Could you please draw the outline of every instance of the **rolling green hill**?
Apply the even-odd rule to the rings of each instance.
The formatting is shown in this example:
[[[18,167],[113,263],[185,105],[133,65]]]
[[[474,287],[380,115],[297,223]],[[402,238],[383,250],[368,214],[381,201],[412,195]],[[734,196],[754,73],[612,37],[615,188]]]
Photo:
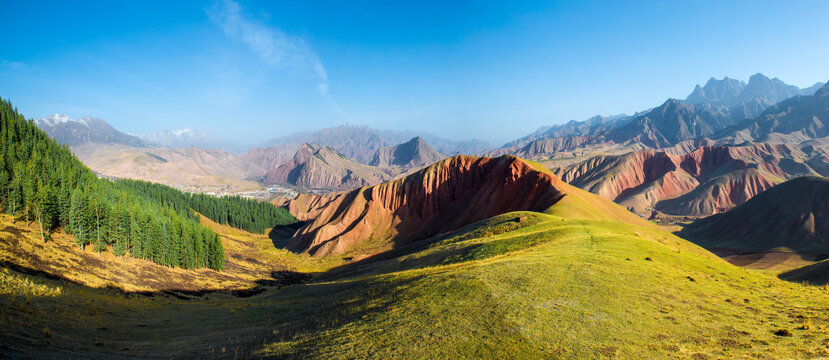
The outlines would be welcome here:
[[[186,357],[215,358],[256,357],[342,359],[365,358],[621,358],[625,359],[804,358],[829,356],[826,312],[829,294],[824,288],[802,286],[732,266],[701,248],[651,226],[629,225],[607,220],[573,219],[534,212],[519,212],[500,215],[386,255],[335,268],[309,282],[245,298],[214,294],[187,301],[164,296],[134,297],[111,290],[98,290],[24,274],[8,269],[0,271],[1,341],[8,356]],[[774,335],[783,328],[793,336]],[[808,321],[810,330],[796,330]]]

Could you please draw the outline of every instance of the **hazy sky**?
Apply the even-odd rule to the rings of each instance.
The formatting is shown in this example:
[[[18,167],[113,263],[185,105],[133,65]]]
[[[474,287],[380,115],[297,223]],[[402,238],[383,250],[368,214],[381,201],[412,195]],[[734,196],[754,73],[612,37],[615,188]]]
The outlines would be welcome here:
[[[675,1],[463,2],[330,1],[132,1],[74,2],[4,1],[0,55],[0,97],[8,98],[29,118],[60,112],[75,118],[88,115],[103,118],[122,131],[137,133],[190,127],[235,140],[258,142],[297,131],[322,128],[350,122],[385,129],[425,130],[452,139],[482,138],[499,144],[526,134],[539,127],[600,114],[631,113],[661,104],[669,97],[684,98],[697,83],[725,76],[746,80],[757,71],[801,87],[829,79],[829,1]]]

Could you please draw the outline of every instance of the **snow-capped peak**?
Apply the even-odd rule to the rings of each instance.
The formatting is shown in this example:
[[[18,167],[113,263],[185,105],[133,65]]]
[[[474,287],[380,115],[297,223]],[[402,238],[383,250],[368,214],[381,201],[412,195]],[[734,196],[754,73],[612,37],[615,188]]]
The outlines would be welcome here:
[[[207,136],[204,132],[187,128],[183,128],[185,129],[173,130],[167,130],[168,133],[177,136],[181,137],[186,136]]]
[[[51,126],[55,126],[58,124],[74,121],[74,120],[64,114],[55,113],[55,114],[36,120],[39,122],[47,124]]]

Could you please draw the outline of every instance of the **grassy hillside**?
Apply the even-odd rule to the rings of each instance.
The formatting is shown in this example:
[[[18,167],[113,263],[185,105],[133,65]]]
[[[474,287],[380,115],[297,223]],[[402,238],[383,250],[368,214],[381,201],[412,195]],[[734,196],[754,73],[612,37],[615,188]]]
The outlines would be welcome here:
[[[117,256],[108,250],[99,254],[89,247],[83,250],[76,245],[72,236],[59,232],[54,233],[50,242],[42,243],[36,225],[27,226],[23,221],[13,222],[10,215],[0,214],[0,265],[42,273],[48,276],[63,278],[73,282],[95,288],[111,287],[131,292],[183,291],[230,291],[254,289],[263,284],[276,285],[295,282],[308,277],[298,272],[309,273],[318,272],[342,263],[342,259],[329,259],[325,262],[310,263],[305,256],[274,248],[272,240],[266,235],[253,234],[224,225],[218,224],[201,216],[201,224],[219,234],[226,254],[226,269],[220,272],[209,269],[189,270],[164,266],[148,260]]]
[[[519,212],[496,216],[426,242],[417,243],[390,258],[347,265],[332,270],[313,281],[244,298],[215,293],[191,302],[168,297],[133,297],[109,290],[97,290],[27,275],[8,269],[0,271],[0,325],[0,339],[8,356],[72,356],[93,354],[112,358],[141,356],[223,358],[270,356],[281,358],[601,358],[703,359],[716,358],[806,358],[828,356],[829,291],[816,287],[806,287],[735,267],[696,246],[651,226],[624,225],[608,220],[574,219],[539,213]],[[775,336],[779,329],[786,329],[792,336]],[[809,322],[809,330],[796,329]]]

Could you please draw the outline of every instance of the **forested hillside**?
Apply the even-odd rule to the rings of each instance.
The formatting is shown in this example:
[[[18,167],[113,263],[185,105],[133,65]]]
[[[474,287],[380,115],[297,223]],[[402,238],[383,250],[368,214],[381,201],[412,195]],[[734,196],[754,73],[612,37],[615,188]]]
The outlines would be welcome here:
[[[98,252],[110,250],[117,255],[148,259],[167,266],[190,268],[207,267],[217,270],[224,269],[224,250],[219,236],[212,231],[201,226],[195,213],[166,205],[150,197],[142,196],[124,183],[100,179],[74,156],[66,146],[61,146],[31,122],[24,119],[8,101],[0,99],[0,203],[3,211],[31,224],[35,222],[40,226],[43,240],[48,241],[52,232],[59,228],[72,235],[81,248],[91,244]]]
[[[189,194],[167,186],[144,181],[130,180],[118,180],[121,184],[146,198],[159,202],[181,213],[187,212],[191,209],[196,211],[210,219],[216,222],[255,233],[262,233],[275,226],[292,224],[299,221],[287,211],[272,204],[238,196],[218,197],[202,194]]]

